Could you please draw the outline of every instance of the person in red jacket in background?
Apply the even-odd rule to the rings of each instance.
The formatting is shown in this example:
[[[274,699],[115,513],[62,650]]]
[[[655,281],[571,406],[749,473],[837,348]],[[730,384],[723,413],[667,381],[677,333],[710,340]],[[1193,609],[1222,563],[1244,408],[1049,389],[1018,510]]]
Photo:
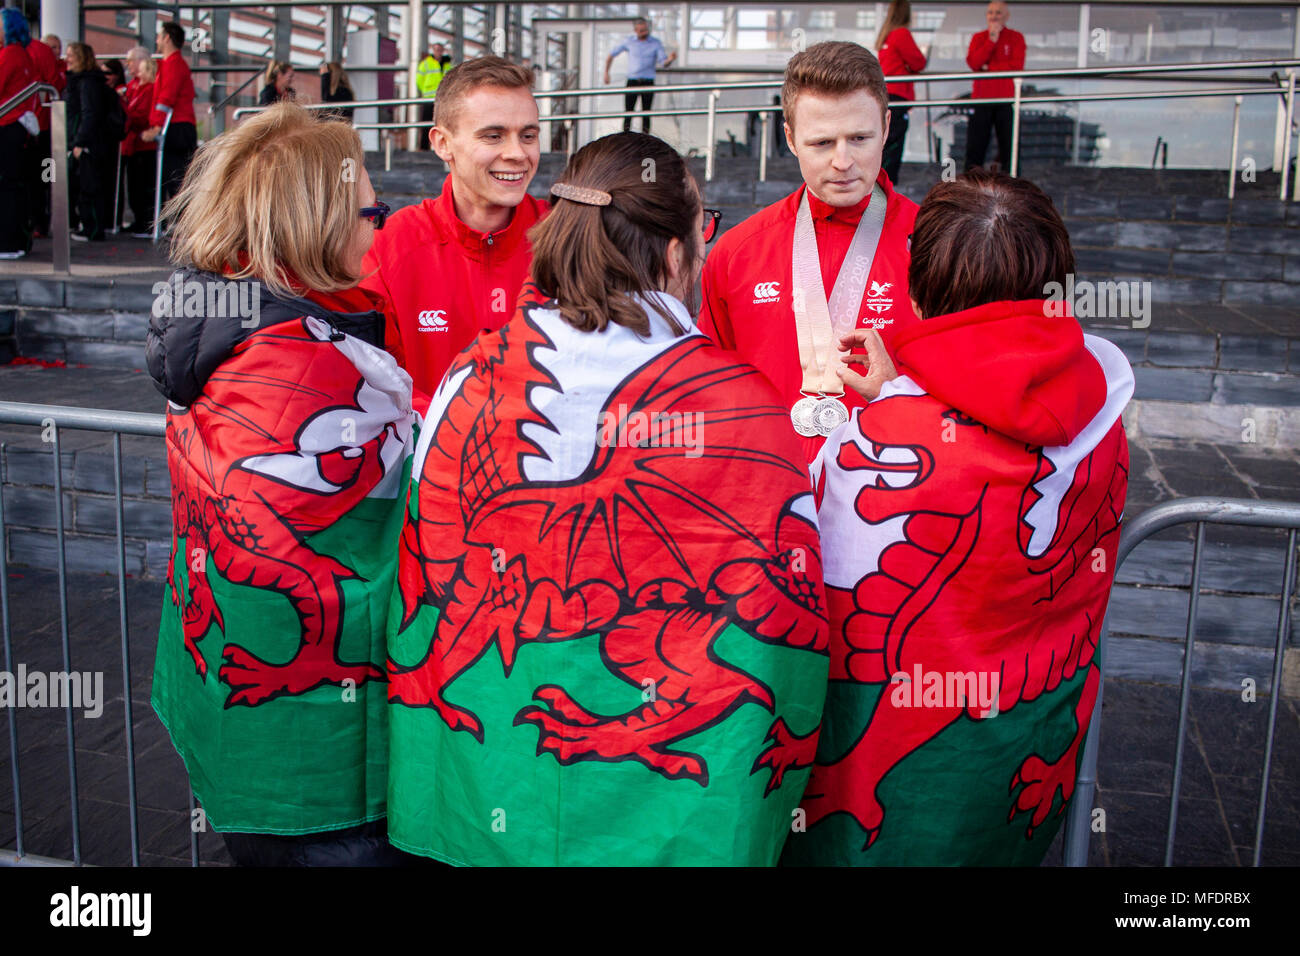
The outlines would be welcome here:
[[[36,111],[37,101],[33,95],[0,117],[0,258],[15,259],[25,255],[30,245],[29,222],[26,178],[29,152],[35,144],[34,131],[27,128],[33,117],[20,121],[27,114]],[[27,22],[16,8],[5,8],[3,12],[3,47],[0,51],[0,101],[7,101],[33,82],[37,75],[26,48],[30,37]]]
[[[863,402],[854,392],[845,393],[840,377],[847,355],[834,347],[839,334],[859,327],[881,331],[886,348],[894,333],[918,321],[910,306],[907,279],[909,237],[918,206],[894,190],[880,166],[889,123],[884,75],[874,55],[857,43],[824,41],[790,58],[782,92],[786,141],[798,161],[805,185],[725,233],[708,259],[703,274],[704,305],[698,325],[701,330],[765,374],[791,406],[792,426],[802,437],[806,462],[814,458],[837,415],[847,420],[847,410]],[[804,263],[802,284],[795,272],[795,260]],[[807,416],[820,410],[820,427]]]
[[[45,169],[44,160],[51,156],[49,127],[50,111],[46,105],[36,111],[40,132],[29,152],[29,181],[30,185],[29,214],[33,235],[49,235],[50,199],[50,177],[43,175]],[[54,52],[46,42],[32,38],[26,47],[38,80],[53,85],[61,95],[66,85],[66,63],[61,64]]]
[[[395,213],[366,256],[364,287],[384,295],[390,305],[385,340],[388,349],[413,378],[418,410],[423,412],[419,399],[431,396],[454,357],[481,332],[499,329],[513,313],[532,258],[527,231],[547,213],[549,205],[526,194],[540,159],[538,109],[531,90],[534,79],[532,70],[491,56],[474,59],[449,70],[439,87],[430,145],[450,167],[441,195]]]
[[[911,10],[909,0],[893,0],[876,41],[877,54],[883,72],[886,77],[919,73],[925,68],[927,61],[925,54],[919,49],[910,31]],[[892,183],[897,184],[909,122],[907,106],[890,106],[889,132],[883,152],[882,167]],[[890,102],[909,102],[915,99],[914,85],[910,82],[886,84]]]
[[[127,66],[132,76],[123,98],[127,116],[127,135],[121,147],[126,169],[127,192],[134,219],[132,234],[137,238],[152,238],[153,209],[155,196],[157,149],[156,142],[144,142],[141,137],[142,132],[149,128],[157,66],[143,47],[136,47],[128,53]]]
[[[967,54],[967,65],[976,72],[1021,71],[1025,66],[1026,44],[1023,34],[1005,27],[1009,17],[1008,5],[1000,0],[993,0],[986,9],[987,30],[973,35]],[[1009,170],[1013,121],[1013,109],[1010,103],[975,105],[968,127],[964,170],[983,165],[992,130],[996,129],[999,167],[1005,171]],[[1014,95],[1014,82],[1010,78],[974,80],[972,96],[975,100],[990,98],[1010,97]]]
[[[189,67],[181,53],[185,40],[184,29],[177,22],[167,22],[159,25],[156,46],[162,56],[154,89],[149,128],[140,133],[141,142],[155,142],[167,117],[158,107],[166,106],[172,109],[171,122],[163,145],[162,200],[165,204],[179,189],[190,161],[197,147],[196,120],[193,104],[195,92]]]

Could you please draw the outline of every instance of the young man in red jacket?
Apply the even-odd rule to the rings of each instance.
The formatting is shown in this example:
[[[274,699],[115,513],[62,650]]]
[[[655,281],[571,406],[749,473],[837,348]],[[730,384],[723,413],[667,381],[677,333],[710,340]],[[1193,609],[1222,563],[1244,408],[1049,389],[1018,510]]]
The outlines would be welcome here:
[[[986,9],[987,30],[973,35],[967,57],[968,67],[977,72],[1021,71],[1025,64],[1026,46],[1023,34],[1005,27],[1009,17],[1008,5],[1000,0],[993,0]],[[967,146],[964,169],[969,170],[984,163],[991,132],[995,127],[998,146],[998,165],[1004,171],[1009,171],[1013,120],[1013,109],[1010,103],[976,105],[968,125]],[[974,100],[1014,96],[1014,83],[1011,78],[974,80],[972,96]]]
[[[525,192],[538,167],[540,154],[538,110],[532,94],[533,71],[497,57],[481,57],[452,68],[439,85],[434,126],[430,132],[431,147],[450,167],[441,195],[397,212],[377,237],[365,260],[363,286],[386,296],[389,306],[384,344],[411,375],[418,396],[431,396],[454,357],[481,332],[500,328],[513,313],[532,258],[526,233],[550,208]]]
[[[160,134],[167,116],[159,109],[163,105],[172,109],[171,120],[163,145],[162,170],[162,203],[167,202],[179,189],[190,161],[197,147],[196,120],[193,104],[195,92],[189,67],[181,53],[185,40],[184,29],[176,21],[160,24],[156,42],[157,49],[162,55],[154,88],[150,118],[151,126],[140,134],[141,142],[154,142]]]
[[[908,239],[918,206],[895,191],[880,166],[889,124],[885,80],[877,59],[861,45],[845,42],[825,42],[813,46],[789,60],[782,95],[786,139],[806,185],[725,233],[706,262],[703,277],[704,302],[699,328],[765,374],[791,406],[792,428],[804,437],[806,460],[812,461],[826,436],[862,400],[844,389],[839,376],[847,357],[838,347],[839,336],[858,328],[878,329],[886,346],[897,331],[917,321],[910,304],[907,281]]]

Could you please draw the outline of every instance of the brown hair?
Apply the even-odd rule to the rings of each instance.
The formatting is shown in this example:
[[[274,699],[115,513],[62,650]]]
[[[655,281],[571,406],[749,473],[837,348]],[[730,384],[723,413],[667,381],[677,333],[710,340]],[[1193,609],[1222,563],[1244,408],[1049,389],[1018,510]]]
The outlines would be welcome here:
[[[358,134],[347,124],[320,120],[293,102],[279,102],[203,145],[190,166],[182,189],[164,208],[164,218],[174,221],[170,254],[175,263],[234,278],[257,278],[278,295],[294,294],[287,271],[312,290],[327,292],[351,288],[361,279],[347,267],[348,251],[359,223],[359,181],[365,159]]]
[[[912,231],[908,282],[922,319],[951,313],[998,301],[1046,298],[1048,282],[1065,283],[1066,274],[1074,272],[1075,260],[1066,228],[1048,196],[1032,182],[976,168],[952,182],[941,182],[931,189],[920,208]]]
[[[287,61],[276,61],[272,60],[268,65],[263,77],[264,85],[273,85],[279,77],[286,73],[294,70],[292,64]]]
[[[781,97],[785,122],[794,130],[794,109],[798,96],[804,92],[826,95],[843,96],[865,88],[880,104],[883,118],[888,110],[888,97],[883,72],[877,59],[869,50],[857,43],[838,41],[828,41],[816,44],[792,57],[787,64]]]
[[[530,231],[533,279],[541,293],[557,299],[562,317],[581,332],[602,331],[611,321],[645,336],[651,330],[647,315],[630,294],[657,290],[667,276],[667,247],[674,237],[683,244],[683,268],[689,269],[699,255],[700,241],[695,222],[703,204],[695,181],[682,157],[662,140],[644,133],[625,132],[608,135],[586,145],[574,155],[558,181],[567,185],[604,191],[612,197],[609,205],[600,206],[559,198],[547,217]],[[680,334],[684,332],[667,309],[651,299],[648,304]],[[687,302],[687,307],[693,314],[698,303]]]
[[[339,61],[331,61],[326,64],[329,78],[329,95],[336,95],[340,87],[351,93],[353,89],[342,65]]]
[[[68,63],[69,72],[81,72],[96,69],[98,65],[94,51],[90,45],[76,41],[67,44],[65,56]]]
[[[531,92],[534,82],[533,69],[514,64],[503,58],[494,56],[486,56],[467,61],[454,67],[445,74],[437,89],[435,100],[435,124],[449,130],[453,127],[464,98],[470,93],[483,86],[495,86],[509,89],[524,88]]]
[[[897,28],[909,26],[911,21],[911,9],[909,0],[892,0],[875,42],[874,49],[879,52],[883,47],[890,33]]]

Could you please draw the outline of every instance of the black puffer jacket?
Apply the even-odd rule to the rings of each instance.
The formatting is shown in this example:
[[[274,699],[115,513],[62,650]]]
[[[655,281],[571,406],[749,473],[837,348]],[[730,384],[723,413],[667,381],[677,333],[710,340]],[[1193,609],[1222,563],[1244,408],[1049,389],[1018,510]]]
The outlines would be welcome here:
[[[336,332],[347,334],[383,349],[384,317],[381,310],[354,313],[336,312],[308,299],[276,297],[258,280],[234,280],[188,268],[176,271],[166,283],[157,283],[153,290],[155,297],[146,343],[147,367],[156,387],[172,403],[186,408],[199,397],[211,375],[230,357],[237,345],[256,333],[283,322],[310,315],[329,323]],[[257,297],[256,323],[249,307]]]

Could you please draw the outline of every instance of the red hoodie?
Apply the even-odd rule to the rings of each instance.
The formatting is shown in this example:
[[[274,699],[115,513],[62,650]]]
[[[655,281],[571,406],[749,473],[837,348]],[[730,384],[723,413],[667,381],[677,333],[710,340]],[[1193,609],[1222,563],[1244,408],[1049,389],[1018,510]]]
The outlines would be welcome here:
[[[800,397],[802,374],[789,290],[792,286],[792,249],[795,221],[804,186],[724,233],[709,256],[703,272],[704,305],[697,326],[723,348],[732,350],[767,376],[790,406]],[[918,321],[910,306],[907,279],[909,240],[918,206],[894,190],[883,171],[877,179],[887,198],[885,222],[860,309],[859,327],[878,325],[887,348],[898,331]],[[814,221],[824,287],[828,297],[869,198],[852,208],[835,208],[810,195],[809,202]],[[823,438],[801,438],[808,462],[816,455]],[[856,394],[847,390],[843,400],[850,408],[863,404]]]
[[[1003,27],[996,44],[992,42],[988,30],[975,34],[971,40],[967,57],[967,63],[971,70],[996,72],[1024,70],[1026,51],[1026,43],[1022,33]],[[976,99],[984,98],[1011,97],[1015,94],[1013,80],[1009,78],[974,80],[972,97]]]
[[[909,29],[899,26],[890,32],[879,52],[879,61],[883,72],[886,77],[918,73],[926,67],[927,59],[917,45]],[[887,92],[910,100],[915,98],[914,83],[887,83]]]
[[[504,229],[489,235],[470,228],[455,215],[451,176],[447,177],[441,195],[397,212],[376,235],[364,261],[362,286],[381,294],[389,301],[386,346],[413,378],[415,391],[426,397],[432,395],[453,358],[481,332],[499,329],[513,313],[531,262],[531,247],[525,234],[550,209],[547,203],[527,195]]]
[[[827,706],[822,738],[853,741],[815,764],[804,796],[810,857],[822,861],[896,861],[899,829],[908,830],[897,796],[923,786],[929,800],[926,830],[939,835],[908,862],[1005,865],[1022,853],[1026,838],[1073,789],[1075,766],[1097,692],[1096,648],[1110,592],[1127,485],[1128,453],[1121,415],[1133,391],[1133,371],[1116,345],[1083,333],[1074,319],[1045,317],[1043,300],[999,302],[922,322],[898,333],[893,348],[910,373],[887,383],[879,396],[830,436],[813,466],[831,630],[830,679],[842,706]],[[889,692],[920,674],[984,674],[998,679],[989,700],[936,700],[931,706],[910,706],[908,696]],[[1001,780],[1001,795],[985,819],[1011,820],[1000,842],[983,830],[973,839],[971,817],[989,778]],[[966,716],[975,722],[956,762],[938,736]],[[905,777],[903,764],[926,771],[892,790],[879,784]],[[1008,725],[1002,715],[1024,703],[1035,709]],[[848,814],[838,830],[815,825],[832,814]]]

